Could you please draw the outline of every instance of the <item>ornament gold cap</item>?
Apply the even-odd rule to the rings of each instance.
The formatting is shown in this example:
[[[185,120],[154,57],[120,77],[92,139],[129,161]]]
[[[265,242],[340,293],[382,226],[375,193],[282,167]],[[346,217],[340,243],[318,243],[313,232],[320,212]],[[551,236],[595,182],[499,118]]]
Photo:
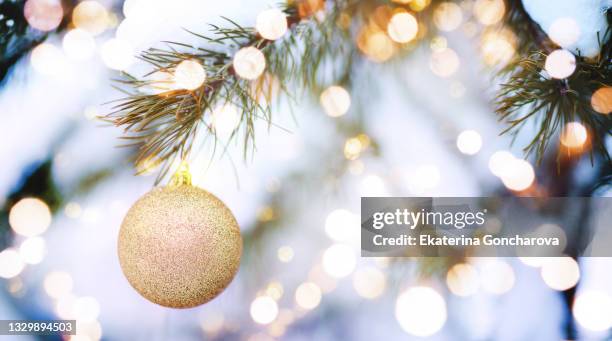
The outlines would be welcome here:
[[[190,185],[192,184],[191,179],[191,175],[189,171],[189,166],[187,162],[186,161],[182,161],[179,167],[176,172],[172,177],[172,178],[170,182],[170,186]]]

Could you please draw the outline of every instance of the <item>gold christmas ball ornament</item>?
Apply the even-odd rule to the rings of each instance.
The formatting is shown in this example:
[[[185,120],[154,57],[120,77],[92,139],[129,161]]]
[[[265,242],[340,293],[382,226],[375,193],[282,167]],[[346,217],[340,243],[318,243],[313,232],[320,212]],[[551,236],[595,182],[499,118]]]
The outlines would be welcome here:
[[[209,192],[191,185],[188,173],[178,172],[171,184],[165,187],[154,189],[142,197],[129,209],[120,229],[118,243],[118,254],[121,267],[129,283],[145,298],[159,305],[175,308],[188,308],[204,304],[219,295],[230,284],[238,269],[242,251],[242,240],[239,227],[232,213],[224,203]]]

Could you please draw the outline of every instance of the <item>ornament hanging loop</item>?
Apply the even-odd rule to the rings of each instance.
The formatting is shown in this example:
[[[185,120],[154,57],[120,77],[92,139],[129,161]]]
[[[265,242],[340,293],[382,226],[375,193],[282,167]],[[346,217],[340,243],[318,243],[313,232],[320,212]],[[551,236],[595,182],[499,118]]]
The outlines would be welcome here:
[[[192,184],[191,179],[191,175],[189,171],[189,167],[186,161],[182,161],[178,169],[174,175],[173,175],[169,185],[173,187],[175,187],[183,185],[190,185]]]

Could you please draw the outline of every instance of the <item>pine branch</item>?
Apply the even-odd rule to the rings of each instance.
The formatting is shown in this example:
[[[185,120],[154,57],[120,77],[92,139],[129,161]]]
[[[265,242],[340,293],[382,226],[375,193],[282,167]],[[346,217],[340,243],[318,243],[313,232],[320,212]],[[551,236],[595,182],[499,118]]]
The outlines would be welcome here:
[[[124,128],[127,145],[138,147],[138,152],[134,160],[138,171],[148,171],[153,166],[162,165],[157,181],[166,175],[175,159],[188,157],[198,133],[213,140],[215,147],[221,142],[208,118],[216,107],[229,103],[237,107],[241,113],[239,126],[231,135],[230,141],[242,135],[245,158],[255,145],[255,123],[260,120],[272,122],[270,100],[280,92],[291,99],[297,88],[319,94],[323,87],[332,83],[348,83],[354,70],[351,66],[359,60],[370,57],[360,44],[362,30],[371,26],[386,33],[385,21],[397,10],[406,10],[413,13],[426,28],[427,35],[434,31],[430,17],[437,4],[437,0],[420,12],[412,12],[408,6],[392,5],[382,0],[359,1],[355,0],[327,1],[303,0],[289,3],[282,8],[287,17],[289,32],[281,40],[273,41],[264,39],[252,28],[241,26],[227,17],[223,26],[210,25],[210,32],[203,34],[191,32],[202,41],[195,45],[166,41],[166,48],[152,48],[142,53],[140,59],[152,65],[152,71],[140,78],[125,74],[118,82],[127,96],[116,103],[112,112],[104,117],[107,121]],[[548,79],[542,75],[546,54],[556,48],[539,26],[530,19],[519,0],[508,0],[504,24],[514,30],[518,39],[517,51],[520,57],[501,71],[507,78],[497,96],[497,113],[510,124],[506,131],[514,134],[525,125],[535,122],[539,127],[533,139],[525,148],[527,154],[535,153],[540,160],[561,127],[567,122],[579,120],[591,130],[595,149],[610,158],[602,141],[610,134],[610,117],[594,112],[590,105],[590,95],[600,87],[610,85],[610,45],[607,34],[600,58],[595,61],[577,56],[577,71],[567,80]],[[195,60],[202,64],[207,75],[206,83],[194,90],[168,89],[161,93],[153,94],[147,90],[159,86],[159,81],[150,77],[157,73],[172,74],[177,65],[186,60]],[[255,81],[242,80],[235,72],[233,66],[233,54],[242,47],[256,47],[265,55],[267,71]],[[392,47],[400,52],[410,50],[415,41],[408,44],[396,44]]]
[[[610,63],[612,56],[612,43],[610,39],[610,30],[604,34],[600,54],[595,60],[576,55],[576,69],[572,75],[565,79],[555,79],[548,76],[544,68],[547,54],[557,48],[539,27],[530,21],[520,2],[516,1],[516,6],[512,6],[507,15],[508,22],[518,35],[520,43],[517,51],[525,54],[502,70],[502,75],[508,75],[509,79],[502,85],[496,99],[497,111],[501,120],[507,121],[509,127],[501,133],[509,133],[515,136],[528,122],[538,126],[536,134],[528,145],[524,147],[526,155],[535,154],[538,164],[542,159],[545,152],[562,128],[569,122],[578,121],[588,128],[592,139],[593,151],[598,152],[610,163],[610,155],[605,145],[605,139],[612,134],[612,116],[594,112],[591,103],[591,95],[601,87],[612,86],[612,67]]]
[[[228,103],[235,105],[241,113],[239,128],[233,132],[231,139],[236,138],[239,131],[243,133],[245,158],[253,148],[255,141],[255,121],[264,120],[271,124],[272,112],[269,105],[276,85],[285,96],[292,97],[294,87],[318,93],[324,84],[346,82],[357,50],[352,41],[352,28],[338,25],[341,14],[361,18],[364,6],[386,3],[382,1],[367,1],[345,0],[327,3],[323,16],[313,14],[322,8],[316,6],[316,1],[291,2],[282,9],[287,17],[289,31],[284,38],[274,42],[261,38],[253,28],[243,27],[227,18],[225,27],[212,25],[209,34],[192,33],[203,42],[197,46],[168,41],[165,49],[152,48],[140,54],[140,59],[152,65],[152,71],[141,78],[126,74],[118,81],[119,86],[126,89],[127,96],[116,102],[111,113],[105,116],[105,120],[117,126],[123,127],[128,144],[139,149],[134,161],[138,171],[145,171],[152,165],[162,165],[157,182],[165,176],[176,158],[185,158],[193,147],[196,132],[203,126],[207,137],[212,137],[216,146],[219,140],[213,127],[206,123],[206,118],[215,107]],[[147,94],[146,90],[158,82],[149,77],[158,72],[171,73],[180,62],[191,59],[203,64],[208,79],[202,86],[194,90],[169,90],[159,94]],[[233,68],[233,55],[238,49],[252,45],[262,51],[266,59],[266,73],[253,82],[238,77]],[[320,70],[331,65],[335,72],[334,79],[322,77]]]

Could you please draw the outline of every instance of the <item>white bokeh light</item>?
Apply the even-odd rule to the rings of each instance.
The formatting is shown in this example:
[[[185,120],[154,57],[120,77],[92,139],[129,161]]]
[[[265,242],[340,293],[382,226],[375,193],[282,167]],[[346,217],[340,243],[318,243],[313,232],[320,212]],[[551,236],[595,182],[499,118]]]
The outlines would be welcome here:
[[[473,155],[479,152],[483,144],[481,135],[477,131],[473,130],[465,130],[458,135],[456,143],[459,150],[464,154]]]
[[[353,276],[353,287],[358,295],[363,298],[372,299],[376,298],[383,294],[386,287],[386,278],[384,273],[376,267],[369,266],[367,267],[361,268],[356,271]]]
[[[329,116],[334,117],[338,117],[343,115],[347,113],[350,107],[351,101],[350,95],[347,90],[340,86],[335,85],[327,88],[321,93],[320,98],[320,102],[324,110]]]
[[[543,260],[541,271],[541,276],[545,283],[551,288],[559,291],[563,291],[574,287],[577,283],[580,277],[580,270],[577,262],[572,257],[548,257]]]
[[[535,173],[533,168],[529,162],[525,160],[521,159],[514,159],[509,165],[508,170],[503,172],[501,179],[504,185],[509,189],[515,191],[522,191],[527,189],[534,183],[535,177]]]
[[[321,288],[314,283],[310,282],[306,282],[301,284],[296,290],[295,295],[295,300],[298,305],[299,306],[304,309],[309,310],[316,308],[320,304],[322,296]]]
[[[278,315],[278,306],[275,300],[268,296],[260,296],[255,299],[251,304],[250,309],[250,313],[252,318],[256,323],[261,324],[268,324],[274,321]]]
[[[0,277],[5,278],[12,278],[20,274],[23,269],[24,269],[25,265],[22,260],[19,254],[15,249],[10,248],[3,250],[0,254]]]
[[[45,232],[51,223],[52,219],[50,210],[46,203],[39,199],[35,198],[24,198],[17,202],[11,209],[9,213],[9,223],[11,227],[17,234],[28,237],[36,236]]]
[[[560,137],[560,141],[563,146],[570,148],[579,148],[583,146],[587,141],[588,137],[588,133],[586,127],[579,122],[568,122],[564,127],[561,133]]]
[[[433,21],[437,28],[443,31],[452,31],[456,29],[461,25],[463,18],[461,7],[457,4],[449,1],[446,1],[439,4],[435,9],[433,13]]]
[[[393,15],[389,21],[387,28],[387,32],[390,38],[394,41],[398,43],[405,43],[409,42],[414,39],[417,35],[418,31],[418,23],[416,19],[412,14],[405,12],[401,12]]]
[[[282,37],[287,31],[287,21],[286,16],[281,10],[277,9],[270,9],[262,11],[258,15],[256,21],[256,29],[259,34],[264,38],[270,40],[276,40]]]
[[[612,298],[606,293],[602,291],[590,290],[584,290],[586,291],[579,292],[575,299],[573,307],[573,314],[578,323],[586,329],[597,332],[606,330],[612,327]]]
[[[280,261],[284,263],[288,263],[292,261],[295,255],[295,253],[292,247],[288,246],[281,246],[277,251],[277,256]]]
[[[233,67],[237,75],[242,78],[249,80],[254,80],[263,74],[266,66],[266,62],[264,54],[260,50],[252,46],[245,47],[236,52],[233,61]]]
[[[354,251],[348,245],[342,244],[334,244],[325,251],[323,255],[322,265],[326,273],[335,278],[342,278],[351,274],[356,266],[356,259]]]
[[[66,33],[63,39],[63,47],[66,54],[70,59],[77,60],[85,60],[91,58],[95,53],[96,44],[91,34],[84,30],[80,29],[73,29]]]
[[[440,330],[445,324],[447,317],[447,312],[446,303],[441,295],[434,290],[428,287],[413,287],[408,289],[399,296],[396,302],[395,311],[395,316],[402,329],[410,334],[422,337],[431,336]]]
[[[44,239],[40,237],[32,237],[28,238],[22,242],[19,248],[19,253],[21,258],[25,263],[30,264],[37,264],[41,262],[44,258],[46,250],[46,247]]]
[[[177,87],[188,90],[194,90],[198,88],[203,84],[206,79],[206,74],[202,64],[197,61],[193,60],[185,60],[178,64],[174,71],[174,80]]]
[[[488,166],[490,170],[495,176],[502,177],[508,171],[515,159],[515,158],[510,152],[501,150],[503,151],[497,151],[493,153],[489,159]]]
[[[552,52],[546,57],[545,65],[545,69],[549,76],[553,78],[559,79],[563,79],[568,77],[573,74],[576,68],[576,60],[574,55],[570,51],[560,49]]]
[[[449,77],[456,73],[460,65],[460,61],[457,53],[453,50],[449,48],[442,49],[433,51],[430,60],[430,68],[435,75],[439,76],[444,78]]]
[[[359,217],[355,214],[345,209],[336,209],[329,213],[325,222],[325,232],[332,240],[340,242],[349,242],[359,237],[360,226]]]

